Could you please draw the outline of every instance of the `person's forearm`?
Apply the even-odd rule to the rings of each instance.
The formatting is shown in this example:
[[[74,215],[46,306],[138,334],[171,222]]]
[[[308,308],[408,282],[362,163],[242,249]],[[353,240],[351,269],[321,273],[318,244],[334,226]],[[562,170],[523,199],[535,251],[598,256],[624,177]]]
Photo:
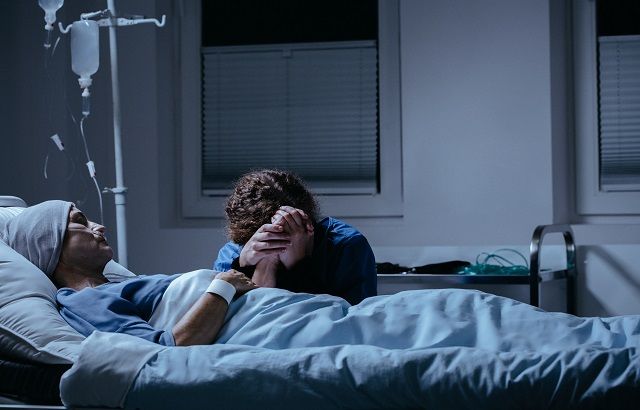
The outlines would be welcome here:
[[[210,344],[215,341],[217,335],[224,322],[225,315],[228,309],[228,304],[224,298],[216,294],[208,293],[204,293],[179,322],[174,327],[172,331],[175,341],[176,346],[184,346]]]
[[[265,258],[256,265],[252,278],[252,281],[257,285],[263,287],[269,287],[271,288],[276,287],[276,276],[279,265],[278,259],[273,259]]]

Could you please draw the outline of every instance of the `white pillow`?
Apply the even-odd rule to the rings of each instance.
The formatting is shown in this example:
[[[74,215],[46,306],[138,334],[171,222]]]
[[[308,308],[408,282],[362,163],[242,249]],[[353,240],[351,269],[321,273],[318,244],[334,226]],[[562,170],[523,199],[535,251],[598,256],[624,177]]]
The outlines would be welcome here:
[[[73,363],[78,356],[80,344],[85,338],[66,323],[58,312],[55,299],[57,289],[45,274],[2,241],[0,241],[0,351],[5,355],[19,359],[51,364],[64,363]]]
[[[26,207],[27,205],[24,200],[18,197],[12,196],[0,196],[0,207]]]
[[[0,231],[1,231],[9,220],[20,213],[25,209],[21,207],[0,207]]]
[[[106,265],[103,271],[103,275],[111,282],[121,282],[132,278],[137,276],[132,272],[127,269],[113,260],[110,260]]]

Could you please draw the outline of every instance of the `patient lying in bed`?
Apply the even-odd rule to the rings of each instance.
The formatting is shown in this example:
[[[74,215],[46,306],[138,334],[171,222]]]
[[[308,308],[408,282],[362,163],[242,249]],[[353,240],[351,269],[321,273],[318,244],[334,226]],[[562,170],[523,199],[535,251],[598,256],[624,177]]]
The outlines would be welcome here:
[[[183,345],[206,344],[213,342],[223,322],[229,304],[233,297],[257,287],[244,274],[234,271],[220,273],[171,330],[155,329],[148,322],[168,286],[178,275],[158,275],[142,276],[117,283],[109,282],[102,272],[114,254],[105,237],[103,226],[88,220],[85,215],[70,202],[60,201],[47,201],[29,208],[8,222],[2,234],[4,241],[43,271],[53,282],[59,290],[56,296],[62,317],[75,329],[86,336],[96,330],[126,333],[165,345]]]
[[[274,349],[351,344],[397,349],[451,346],[471,346],[500,351],[554,349],[587,344],[598,347],[640,346],[640,319],[634,316],[607,319],[581,318],[564,314],[546,312],[522,303],[479,292],[462,290],[405,292],[397,295],[372,297],[353,307],[341,298],[327,295],[296,294],[282,289],[258,288],[247,276],[236,271],[217,273],[205,270],[182,275],[157,275],[141,276],[118,283],[108,281],[101,273],[113,254],[104,236],[105,227],[88,220],[71,202],[48,201],[29,208],[9,222],[2,234],[4,240],[42,270],[58,287],[57,300],[61,314],[71,326],[87,337],[95,331],[125,333],[164,345],[201,345],[215,342],[265,347]]]

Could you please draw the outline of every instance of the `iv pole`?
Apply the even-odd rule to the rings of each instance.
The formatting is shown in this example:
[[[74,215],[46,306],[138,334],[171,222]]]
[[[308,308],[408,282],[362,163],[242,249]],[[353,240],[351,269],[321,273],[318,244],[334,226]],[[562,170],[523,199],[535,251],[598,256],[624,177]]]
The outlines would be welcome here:
[[[107,0],[107,10],[81,14],[81,19],[87,19],[101,16],[108,12],[108,17],[97,21],[98,26],[108,26],[109,32],[111,79],[113,115],[114,149],[116,181],[116,186],[112,188],[105,188],[102,193],[113,193],[116,210],[116,224],[118,263],[126,268],[128,266],[126,224],[126,195],[127,189],[124,185],[122,150],[120,97],[119,89],[118,63],[116,29],[119,26],[123,26],[147,23],[153,23],[158,27],[164,27],[166,17],[164,14],[160,22],[156,19],[139,17],[127,18],[117,17],[115,6],[115,0]],[[59,23],[60,31],[66,34],[69,30],[70,25],[66,29]]]
[[[110,60],[111,72],[111,81],[113,112],[114,149],[115,159],[116,187],[107,190],[114,194],[114,199],[116,211],[116,223],[117,243],[118,261],[123,267],[128,267],[127,252],[126,217],[126,193],[127,189],[124,185],[123,166],[121,139],[121,120],[117,50],[116,25],[112,22],[109,26]],[[107,0],[107,5],[113,20],[117,15],[114,0]]]

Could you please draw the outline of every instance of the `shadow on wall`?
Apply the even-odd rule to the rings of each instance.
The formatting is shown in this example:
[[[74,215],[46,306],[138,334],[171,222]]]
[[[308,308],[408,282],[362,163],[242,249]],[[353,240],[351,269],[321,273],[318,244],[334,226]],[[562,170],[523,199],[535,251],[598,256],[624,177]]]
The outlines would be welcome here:
[[[635,273],[629,269],[629,265],[621,264],[619,256],[601,246],[578,246],[578,261],[577,296],[578,312],[580,316],[609,316],[627,314],[640,314],[640,267]],[[633,266],[640,266],[640,264],[629,264]]]

